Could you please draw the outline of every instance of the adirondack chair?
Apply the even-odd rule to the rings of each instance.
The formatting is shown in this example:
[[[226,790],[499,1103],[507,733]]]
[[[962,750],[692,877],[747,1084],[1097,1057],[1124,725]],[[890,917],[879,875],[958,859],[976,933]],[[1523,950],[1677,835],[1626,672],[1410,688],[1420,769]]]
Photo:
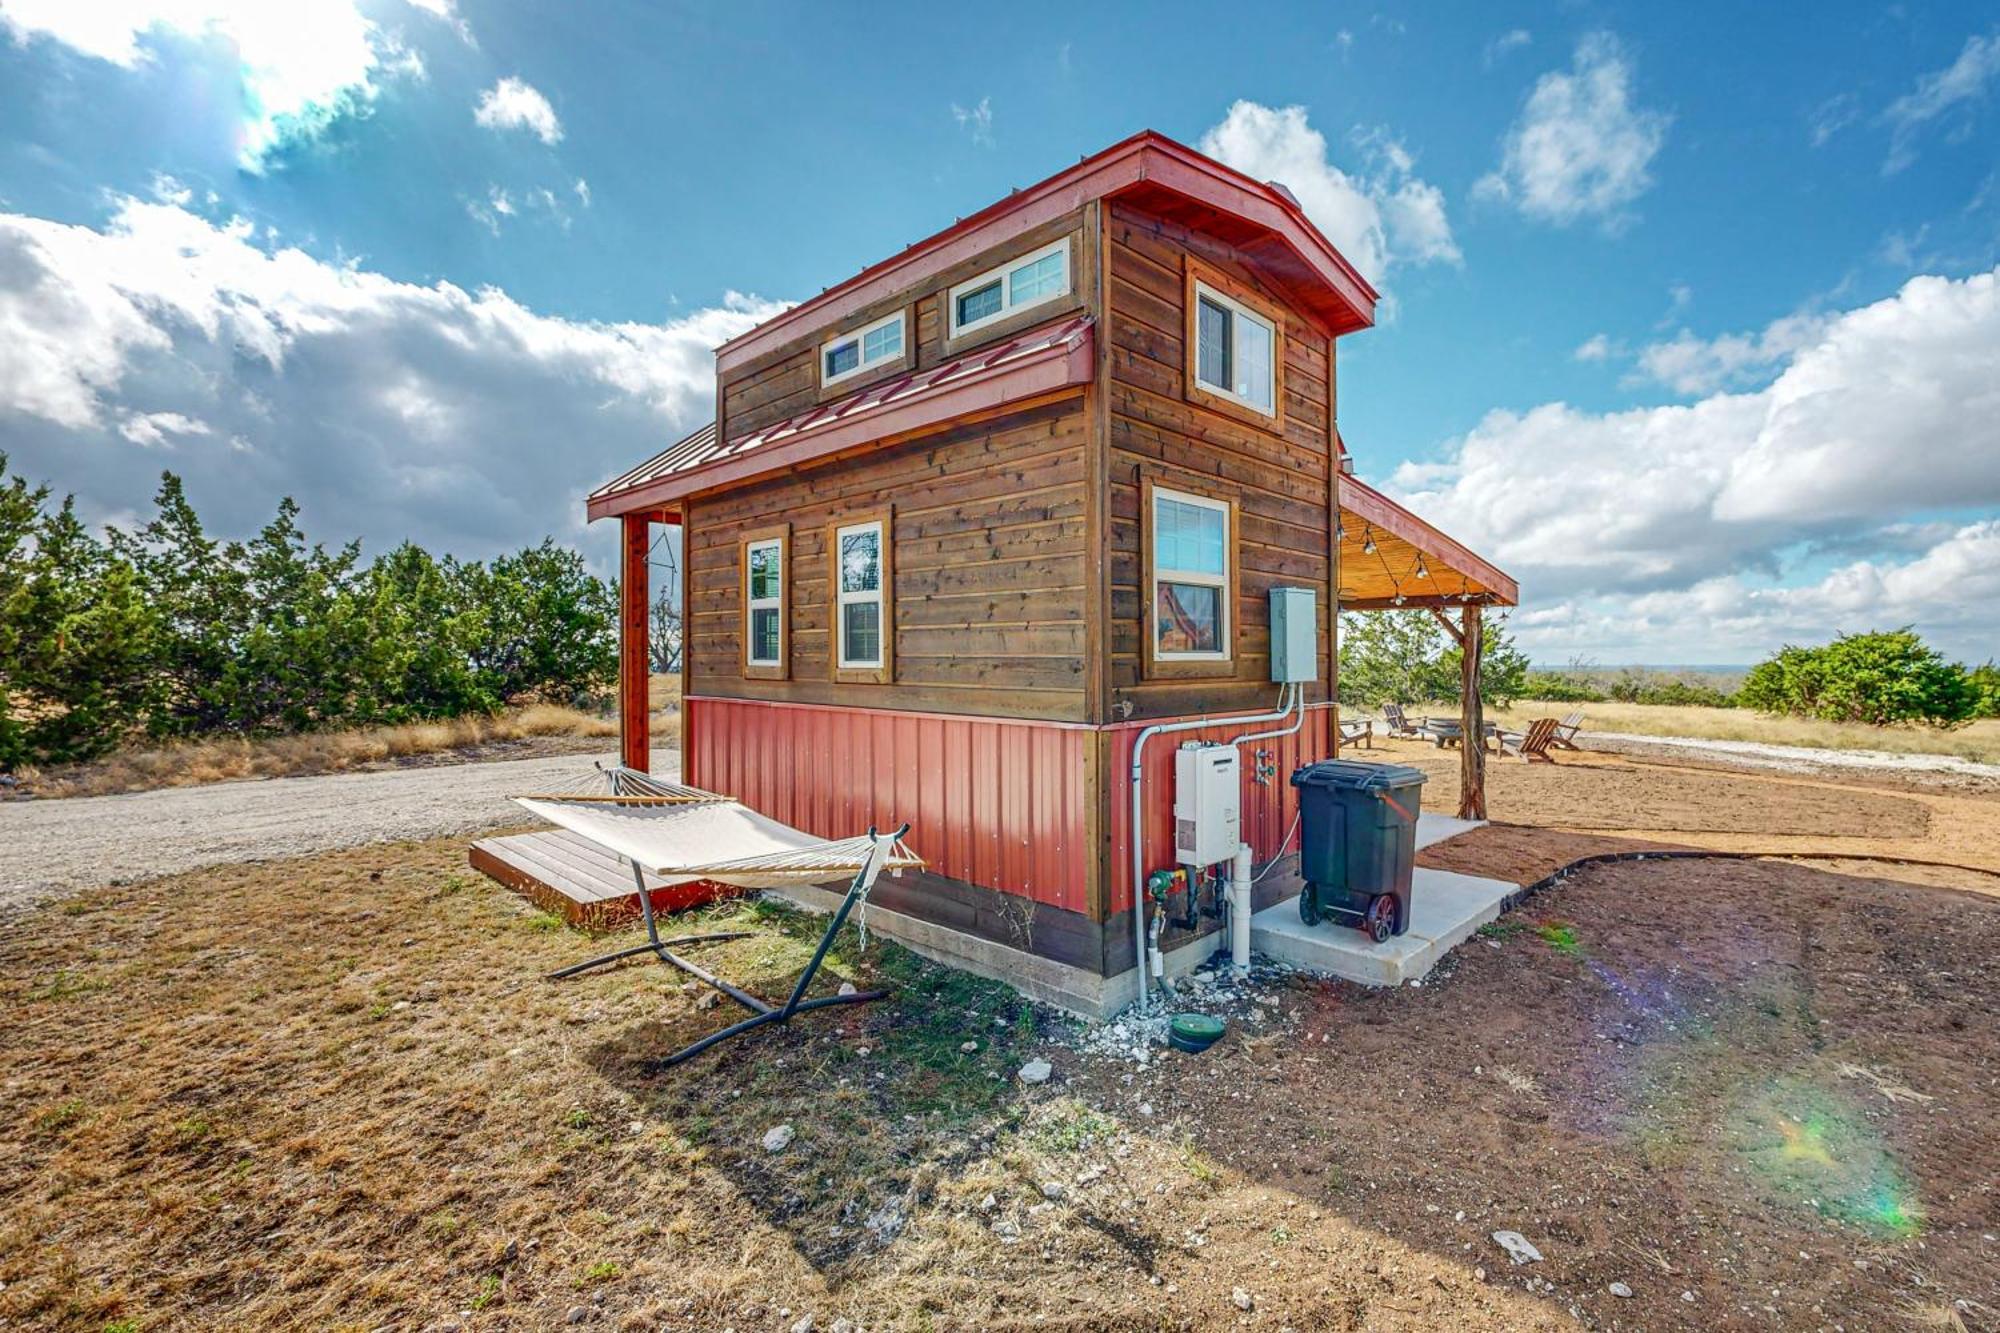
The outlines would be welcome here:
[[[1554,747],[1574,751],[1581,750],[1575,742],[1575,737],[1581,728],[1584,714],[1581,710],[1574,710],[1567,714],[1558,724],[1551,742]]]
[[[1374,720],[1365,719],[1344,719],[1339,722],[1339,731],[1340,743],[1343,748],[1356,740],[1360,740],[1365,748],[1371,749],[1374,732]]]
[[[1556,718],[1539,718],[1531,721],[1526,733],[1500,732],[1502,752],[1516,755],[1529,762],[1555,762],[1549,751],[1560,723]]]
[[[1393,737],[1420,737],[1423,733],[1420,728],[1408,720],[1400,704],[1391,702],[1385,704],[1383,709],[1388,729],[1388,734]]]

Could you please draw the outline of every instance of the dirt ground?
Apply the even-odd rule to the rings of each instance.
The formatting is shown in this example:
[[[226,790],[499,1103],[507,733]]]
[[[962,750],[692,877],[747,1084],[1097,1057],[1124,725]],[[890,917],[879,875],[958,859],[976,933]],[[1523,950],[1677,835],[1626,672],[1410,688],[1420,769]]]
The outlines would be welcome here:
[[[1917,778],[1882,772],[1860,777],[1809,777],[1692,766],[1686,763],[1586,751],[1561,753],[1554,764],[1529,764],[1514,757],[1487,756],[1488,813],[1495,822],[1596,836],[1737,851],[1844,853],[1909,858],[2000,872],[2000,792],[1941,791]],[[1425,771],[1424,809],[1455,813],[1459,794],[1459,754],[1421,741],[1389,741],[1352,756],[1413,765]],[[1922,871],[1871,861],[1865,873],[2000,894],[2000,878],[1985,873]],[[1555,866],[1515,874],[1505,861],[1489,861],[1477,872],[1531,882]],[[1537,855],[1547,857],[1552,844],[1537,841]]]
[[[593,946],[463,868],[461,843],[449,840],[207,870],[40,907],[0,938],[0,1000],[13,1018],[0,1105],[0,1327],[47,1329],[690,1329],[908,1329],[1557,1329],[1997,1327],[2000,1213],[1992,1164],[2000,1133],[1993,1006],[2000,993],[2000,902],[1770,863],[1642,863],[1581,872],[1486,931],[1421,988],[1385,992],[1282,975],[1237,1002],[1230,1035],[1202,1057],[1085,1054],[1081,1031],[996,986],[845,939],[830,975],[895,985],[892,1001],[815,1018],[668,1072],[648,1060],[727,1019],[655,965],[551,985],[537,976]],[[816,924],[770,907],[731,904],[708,915],[756,924],[763,936],[711,949],[721,971],[770,993],[804,960]],[[1520,1230],[1545,1260],[1515,1269],[1490,1236]],[[1041,1087],[1014,1077],[1036,1055],[1057,1069]],[[762,1142],[781,1123],[797,1136],[777,1153]]]

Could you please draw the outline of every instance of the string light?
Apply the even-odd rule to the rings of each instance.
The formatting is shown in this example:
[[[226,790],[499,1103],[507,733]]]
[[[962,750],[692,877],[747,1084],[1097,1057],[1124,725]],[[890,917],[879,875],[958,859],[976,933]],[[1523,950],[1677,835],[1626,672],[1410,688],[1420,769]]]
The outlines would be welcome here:
[[[1430,572],[1421,554],[1419,554],[1415,565],[1415,578],[1427,580],[1430,578]]]
[[[1372,528],[1365,527],[1362,548],[1364,554],[1376,554],[1378,548],[1373,537]]]

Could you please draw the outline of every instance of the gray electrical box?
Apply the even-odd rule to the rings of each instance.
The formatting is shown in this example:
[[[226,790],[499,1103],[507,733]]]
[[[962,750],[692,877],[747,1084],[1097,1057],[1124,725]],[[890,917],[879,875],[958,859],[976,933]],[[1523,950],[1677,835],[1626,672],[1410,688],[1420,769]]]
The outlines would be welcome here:
[[[1319,679],[1316,634],[1316,591],[1308,587],[1279,586],[1271,589],[1269,595],[1271,647],[1271,680],[1277,683],[1304,683]]]

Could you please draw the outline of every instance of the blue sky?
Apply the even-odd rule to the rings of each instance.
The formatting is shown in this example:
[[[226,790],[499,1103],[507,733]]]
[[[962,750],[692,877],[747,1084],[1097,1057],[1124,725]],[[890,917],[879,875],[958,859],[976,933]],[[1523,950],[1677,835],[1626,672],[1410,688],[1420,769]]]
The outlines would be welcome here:
[[[174,467],[222,529],[250,530],[290,491],[316,532],[484,553],[553,532],[597,552],[609,542],[579,529],[582,491],[705,418],[708,345],[1083,154],[1150,126],[1287,185],[1386,293],[1381,324],[1342,343],[1341,422],[1362,471],[1515,572],[1526,594],[1515,628],[1541,660],[1744,661],[1789,640],[1914,621],[1964,657],[1995,653],[1981,604],[2000,592],[2000,110],[2000,22],[1989,4],[1827,6],[1808,23],[1764,9],[1644,5],[1303,7],[1207,32],[1198,21],[1137,23],[1113,6],[1013,6],[1006,14],[953,8],[325,0],[290,22],[247,0],[0,0],[0,448],[110,522],[142,510],[159,468]]]

